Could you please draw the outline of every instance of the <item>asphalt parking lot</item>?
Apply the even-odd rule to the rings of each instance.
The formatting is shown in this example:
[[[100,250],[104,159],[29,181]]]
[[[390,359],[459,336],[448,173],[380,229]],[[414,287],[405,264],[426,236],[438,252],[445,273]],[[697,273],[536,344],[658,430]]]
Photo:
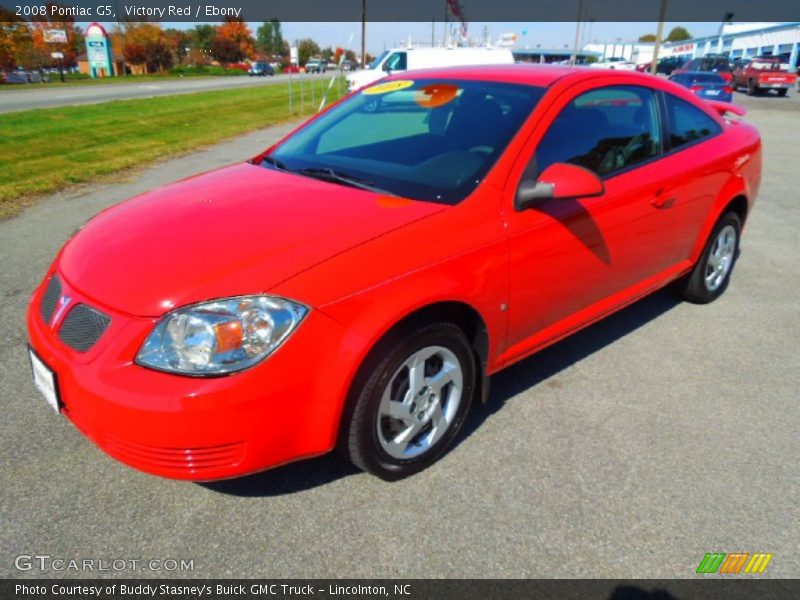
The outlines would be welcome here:
[[[761,129],[765,148],[762,193],[747,226],[732,284],[720,301],[704,307],[677,302],[669,291],[660,292],[496,376],[489,404],[475,408],[457,445],[438,465],[414,477],[391,485],[356,471],[332,455],[242,479],[205,485],[169,481],[138,473],[107,457],[48,407],[30,382],[24,315],[28,298],[59,247],[80,224],[103,207],[174,179],[252,155],[288,128],[272,128],[131,174],[127,182],[83,187],[49,197],[20,216],[0,223],[0,390],[4,423],[0,446],[0,518],[0,574],[4,577],[64,576],[65,572],[15,569],[15,556],[36,554],[67,559],[192,559],[193,572],[123,571],[124,576],[397,577],[557,577],[656,578],[691,577],[706,551],[774,553],[764,577],[799,577],[797,521],[800,443],[797,392],[800,388],[800,268],[798,140],[800,136],[800,99],[794,90],[789,97],[735,98],[751,110],[747,118]]]

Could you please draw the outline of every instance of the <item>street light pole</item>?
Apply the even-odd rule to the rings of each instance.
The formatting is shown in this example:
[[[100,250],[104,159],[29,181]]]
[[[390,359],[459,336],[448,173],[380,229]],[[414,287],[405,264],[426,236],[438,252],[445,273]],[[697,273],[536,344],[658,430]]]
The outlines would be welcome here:
[[[366,68],[366,0],[362,0],[361,27],[361,58],[362,68]]]
[[[571,58],[571,64],[574,65],[577,63],[578,49],[579,44],[582,30],[584,0],[579,0],[578,14],[573,51]]]
[[[652,60],[651,62],[650,73],[655,76],[657,72],[657,66],[658,56],[663,35],[664,24],[666,11],[667,0],[661,0],[658,25]]]

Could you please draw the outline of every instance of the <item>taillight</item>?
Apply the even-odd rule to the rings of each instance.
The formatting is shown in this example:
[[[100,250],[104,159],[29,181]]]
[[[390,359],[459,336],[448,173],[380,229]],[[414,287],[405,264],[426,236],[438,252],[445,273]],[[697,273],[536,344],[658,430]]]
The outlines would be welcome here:
[[[695,93],[702,91],[703,87],[699,85],[694,85],[692,86],[691,86],[690,90]]]
[[[721,72],[720,74],[725,81],[729,83],[733,81],[733,77],[732,73],[728,72]]]
[[[727,94],[733,94],[734,92],[734,88],[730,86],[726,86],[723,91]]]

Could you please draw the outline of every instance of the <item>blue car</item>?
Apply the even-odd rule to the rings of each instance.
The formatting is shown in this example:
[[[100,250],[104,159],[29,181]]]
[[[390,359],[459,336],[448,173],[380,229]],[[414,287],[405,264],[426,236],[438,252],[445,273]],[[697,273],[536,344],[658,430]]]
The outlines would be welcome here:
[[[669,80],[689,89],[703,99],[732,102],[733,98],[733,86],[728,82],[718,73],[710,72],[689,71],[670,76]]]

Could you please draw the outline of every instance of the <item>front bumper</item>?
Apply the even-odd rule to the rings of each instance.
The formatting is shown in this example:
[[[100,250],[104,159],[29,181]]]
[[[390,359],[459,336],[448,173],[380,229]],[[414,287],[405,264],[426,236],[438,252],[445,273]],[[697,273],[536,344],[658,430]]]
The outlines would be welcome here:
[[[180,376],[147,369],[134,363],[135,354],[158,320],[118,313],[85,296],[61,277],[64,296],[96,307],[111,317],[111,324],[95,345],[86,352],[78,352],[63,344],[56,334],[61,323],[57,316],[51,325],[43,321],[39,308],[45,286],[36,289],[28,309],[27,322],[31,347],[57,375],[63,413],[90,439],[111,456],[134,468],[163,477],[192,480],[209,480],[235,477],[327,452],[334,446],[346,390],[363,340],[317,310],[312,310],[297,330],[273,355],[250,369],[224,377],[207,378]]]

